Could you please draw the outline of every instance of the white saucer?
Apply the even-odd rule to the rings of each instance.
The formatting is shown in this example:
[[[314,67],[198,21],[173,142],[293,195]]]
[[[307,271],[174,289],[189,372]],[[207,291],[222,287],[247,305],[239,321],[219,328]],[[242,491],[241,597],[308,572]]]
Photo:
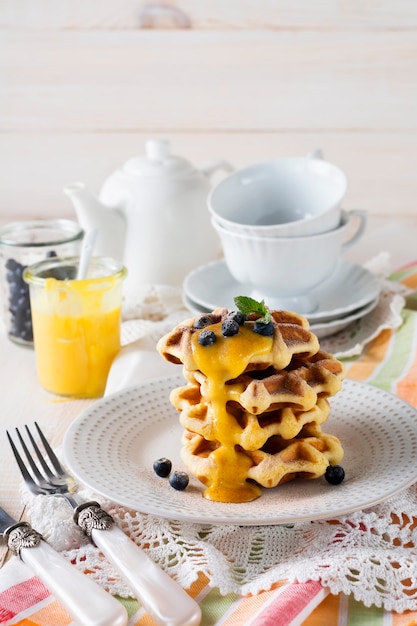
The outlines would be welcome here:
[[[331,277],[311,292],[318,303],[318,308],[312,313],[303,313],[311,323],[324,323],[338,319],[366,306],[378,298],[381,288],[381,281],[366,268],[348,261],[341,259]],[[247,295],[252,292],[252,288],[236,281],[230,273],[224,260],[219,260],[198,267],[187,275],[183,284],[184,298],[201,310],[210,311],[218,307],[224,307],[230,310],[235,310],[234,297],[241,295]],[[268,306],[268,297],[264,301]],[[297,311],[296,306],[292,310]]]
[[[379,296],[375,300],[364,306],[357,309],[351,313],[340,318],[325,322],[314,323],[310,325],[310,329],[320,340],[331,336],[346,328],[353,322],[362,318],[375,309],[379,301]],[[210,313],[212,309],[205,308],[200,306],[183,293],[183,301],[185,305],[193,314],[197,315],[206,313]]]
[[[346,328],[355,321],[363,318],[377,307],[379,300],[379,296],[375,300],[366,305],[343,317],[326,322],[313,323],[309,326],[311,330],[320,340],[331,336]]]

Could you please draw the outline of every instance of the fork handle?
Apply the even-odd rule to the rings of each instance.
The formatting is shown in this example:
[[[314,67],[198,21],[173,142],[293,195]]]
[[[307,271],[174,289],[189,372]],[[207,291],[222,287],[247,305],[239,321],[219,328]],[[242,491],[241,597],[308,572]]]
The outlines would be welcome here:
[[[28,565],[73,618],[76,622],[85,626],[126,626],[128,619],[127,613],[123,605],[92,580],[78,570],[68,561],[43,540],[34,547],[23,547],[20,551],[20,555],[24,563]]]
[[[190,597],[182,587],[167,574],[115,524],[108,530],[92,529],[91,538],[118,570],[133,592],[156,623],[161,626],[199,626],[201,619],[201,610],[197,602]]]

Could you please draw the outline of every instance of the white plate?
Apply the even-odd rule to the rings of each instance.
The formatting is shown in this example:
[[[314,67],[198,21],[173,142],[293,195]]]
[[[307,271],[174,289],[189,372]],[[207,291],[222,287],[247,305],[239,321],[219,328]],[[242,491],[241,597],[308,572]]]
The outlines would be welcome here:
[[[173,519],[202,523],[230,523],[242,525],[257,525],[291,523],[305,520],[328,519],[371,506],[392,496],[417,480],[417,412],[412,406],[393,395],[372,386],[346,380],[341,391],[332,400],[332,410],[323,430],[339,437],[345,450],[343,465],[347,476],[341,485],[330,486],[324,478],[291,482],[272,489],[263,490],[261,497],[251,503],[229,504],[211,502],[202,497],[203,485],[192,476],[186,491],[179,492],[171,488],[167,479],[157,477],[152,470],[153,461],[164,456],[172,460],[174,469],[184,469],[179,459],[181,432],[177,412],[169,403],[168,396],[172,388],[185,383],[182,375],[149,381],[142,385],[125,389],[99,401],[82,413],[67,431],[63,445],[66,461],[75,477],[95,492],[128,508]]]
[[[310,325],[311,331],[320,339],[325,338],[337,333],[346,328],[355,321],[364,317],[375,309],[379,301],[379,297],[378,297],[367,305],[356,310],[352,313],[338,319],[332,320],[328,322],[318,323],[314,323]]]
[[[319,304],[318,308],[312,313],[305,314],[309,321],[322,323],[336,319],[368,304],[377,298],[381,289],[381,282],[377,277],[364,267],[341,259],[331,277],[310,293]],[[224,307],[235,310],[234,297],[248,294],[252,291],[251,287],[240,284],[231,275],[224,261],[220,260],[198,267],[186,276],[183,286],[185,296],[197,305],[209,310],[219,307]],[[268,298],[264,297],[267,305]]]

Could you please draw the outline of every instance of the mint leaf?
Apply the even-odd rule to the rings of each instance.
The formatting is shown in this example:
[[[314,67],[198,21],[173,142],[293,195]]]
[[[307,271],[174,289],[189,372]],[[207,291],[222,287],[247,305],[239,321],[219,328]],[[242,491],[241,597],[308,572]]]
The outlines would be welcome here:
[[[261,321],[267,324],[271,321],[271,314],[269,309],[263,299],[260,303],[254,299],[250,297],[244,296],[238,296],[234,298],[234,302],[237,307],[244,315],[257,314],[261,316]]]

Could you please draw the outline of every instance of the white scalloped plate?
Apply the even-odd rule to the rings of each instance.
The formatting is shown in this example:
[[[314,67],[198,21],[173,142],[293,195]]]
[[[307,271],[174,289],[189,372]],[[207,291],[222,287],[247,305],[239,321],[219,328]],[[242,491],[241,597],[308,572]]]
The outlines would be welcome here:
[[[329,519],[377,504],[409,486],[417,480],[417,411],[410,405],[392,394],[362,383],[345,380],[341,391],[332,400],[332,410],[323,430],[339,437],[345,450],[343,465],[347,476],[341,485],[330,486],[324,478],[294,481],[262,492],[261,497],[250,503],[226,504],[209,501],[202,497],[203,487],[192,475],[186,491],[179,492],[170,487],[168,480],[155,476],[152,467],[153,461],[164,456],[172,460],[174,469],[184,469],[179,457],[182,428],[179,424],[177,411],[170,405],[168,398],[171,389],[184,383],[182,375],[152,380],[142,385],[128,388],[99,401],[80,415],[67,431],[63,446],[66,461],[75,477],[95,492],[128,508],[168,518],[200,523],[229,523],[243,525],[258,525],[292,523],[306,520]]]
[[[317,309],[313,312],[304,314],[311,323],[322,323],[337,319],[366,305],[377,298],[381,290],[381,281],[371,272],[362,266],[340,259],[332,275],[319,286],[310,291],[313,299],[319,303]],[[252,287],[240,284],[231,275],[224,260],[220,260],[203,265],[190,272],[186,277],[183,284],[184,296],[196,305],[210,311],[217,307],[225,307],[230,310],[236,308],[234,303],[233,298],[239,295],[247,295],[251,293]],[[264,297],[267,305],[268,298]]]
[[[379,296],[375,300],[345,316],[328,322],[318,323],[313,322],[310,326],[310,330],[320,339],[324,339],[337,333],[346,328],[355,321],[363,318],[375,309],[379,301]]]

